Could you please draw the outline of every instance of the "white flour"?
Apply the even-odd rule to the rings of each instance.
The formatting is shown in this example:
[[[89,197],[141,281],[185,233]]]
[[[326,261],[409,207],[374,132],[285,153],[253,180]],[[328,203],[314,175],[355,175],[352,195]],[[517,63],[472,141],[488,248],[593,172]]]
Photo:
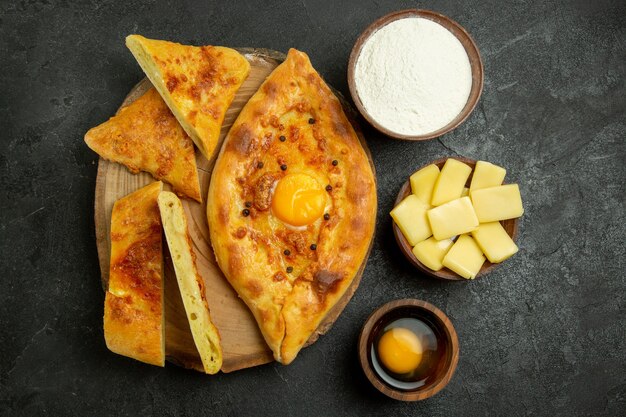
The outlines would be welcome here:
[[[356,62],[355,73],[356,88],[360,99],[368,113],[381,125],[391,131],[407,135],[420,135],[429,133],[445,126],[459,114],[467,102],[472,84],[471,66],[465,49],[456,37],[442,26],[430,20],[422,18],[406,18],[392,22],[381,28],[367,39]]]

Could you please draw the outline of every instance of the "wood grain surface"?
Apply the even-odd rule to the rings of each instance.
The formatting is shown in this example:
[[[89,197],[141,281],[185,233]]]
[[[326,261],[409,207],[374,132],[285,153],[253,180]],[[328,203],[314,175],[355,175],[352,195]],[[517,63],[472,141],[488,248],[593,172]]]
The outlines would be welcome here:
[[[224,354],[222,372],[229,372],[274,361],[273,357],[263,338],[251,313],[229,284],[217,265],[211,246],[206,218],[206,201],[201,204],[188,199],[182,199],[197,260],[198,270],[205,282],[206,294],[213,320],[220,332]],[[103,288],[107,288],[109,268],[110,244],[110,222],[113,203],[120,198],[153,181],[152,176],[146,173],[134,175],[123,166],[99,158],[94,207],[97,245]],[[165,279],[166,342],[166,355],[169,362],[188,368],[202,371],[202,365],[194,345],[169,255],[166,252]],[[239,90],[226,114],[219,140],[219,146],[244,105],[271,72],[286,57],[282,53],[266,49],[240,48],[240,52],[248,59],[251,65],[250,74]],[[358,287],[369,251],[353,282],[342,299],[338,302],[308,341],[307,347],[328,331]],[[215,156],[209,161],[197,151],[196,156],[202,197],[205,201]],[[355,129],[373,167],[372,159],[359,127],[355,122],[355,110],[335,91]],[[147,79],[143,79],[128,94],[121,107],[130,104],[152,86]],[[169,185],[165,184],[164,189],[170,189]]]

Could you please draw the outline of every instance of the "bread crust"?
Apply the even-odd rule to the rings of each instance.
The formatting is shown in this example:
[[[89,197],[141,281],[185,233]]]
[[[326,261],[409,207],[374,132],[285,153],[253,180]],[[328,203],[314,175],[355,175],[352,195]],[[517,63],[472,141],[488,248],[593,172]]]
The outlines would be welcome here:
[[[216,46],[189,46],[167,41],[148,39],[139,35],[129,35],[126,39],[126,44],[147,76],[163,98],[182,126],[206,158],[210,160],[216,148],[221,128],[226,112],[239,88],[250,72],[250,65],[246,59],[234,49]]]
[[[276,360],[285,364],[290,363],[324,318],[349,287],[365,258],[374,233],[376,206],[376,189],[374,175],[365,152],[339,101],[312,66],[306,54],[291,48],[285,61],[276,68],[242,110],[228,134],[214,168],[208,194],[207,214],[211,240],[218,263],[228,280],[251,310]],[[327,188],[326,216],[299,230],[287,227],[271,214],[264,190],[273,188],[267,177],[277,181],[288,173],[306,172]],[[245,207],[249,215],[242,215]]]
[[[163,267],[161,222],[157,201],[158,195],[162,188],[162,182],[154,182],[119,200],[114,204],[111,223],[111,257],[108,289],[105,296],[104,315],[104,334],[107,346],[113,352],[153,365],[164,366],[165,354],[164,341]]]
[[[193,142],[185,132],[155,89],[151,88],[131,104],[122,108],[119,113],[102,124],[91,129],[87,132],[84,139],[86,144],[104,159],[123,164],[134,174],[142,171],[149,172],[154,178],[170,183],[177,194],[202,202]]]

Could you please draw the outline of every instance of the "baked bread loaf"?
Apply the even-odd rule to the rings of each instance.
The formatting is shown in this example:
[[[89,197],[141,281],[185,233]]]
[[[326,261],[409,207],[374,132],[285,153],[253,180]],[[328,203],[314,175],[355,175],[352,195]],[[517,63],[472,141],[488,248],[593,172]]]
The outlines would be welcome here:
[[[290,363],[352,283],[368,252],[374,232],[377,200],[374,174],[364,150],[339,101],[312,66],[306,54],[291,48],[285,61],[275,69],[244,107],[229,132],[216,162],[209,187],[207,213],[211,241],[218,264],[233,287],[252,312],[276,360],[285,364]]]

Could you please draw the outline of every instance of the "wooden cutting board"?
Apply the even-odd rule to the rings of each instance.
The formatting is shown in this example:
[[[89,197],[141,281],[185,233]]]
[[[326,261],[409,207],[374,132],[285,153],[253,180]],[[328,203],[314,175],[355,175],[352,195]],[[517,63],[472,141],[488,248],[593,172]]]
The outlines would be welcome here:
[[[206,295],[213,321],[220,331],[224,356],[222,371],[229,372],[274,361],[273,357],[263,338],[251,313],[229,284],[217,265],[210,243],[206,215],[206,200],[201,204],[188,199],[182,199],[184,209],[188,218],[190,232],[197,261],[198,271],[205,281]],[[110,248],[110,227],[112,207],[116,200],[154,181],[153,177],[148,173],[132,174],[122,165],[99,158],[95,195],[95,221],[97,245],[103,288],[107,289],[108,283]],[[192,338],[170,258],[166,251],[165,274],[165,314],[166,356],[168,361],[184,367],[202,371],[202,366]],[[251,63],[250,74],[239,90],[226,114],[219,140],[220,146],[240,111],[273,69],[285,59],[285,55],[276,51],[241,47],[240,51]],[[319,336],[327,332],[351,298],[358,287],[369,252],[354,280],[344,296],[330,312],[308,341],[307,346],[315,342]],[[215,160],[208,161],[200,152],[196,153],[202,197],[206,199],[211,173]],[[356,111],[336,92],[348,116],[352,122],[373,168],[371,156],[361,132],[355,121]],[[132,103],[152,86],[145,78],[131,90],[120,108]],[[170,189],[169,185],[164,183],[164,189]]]

